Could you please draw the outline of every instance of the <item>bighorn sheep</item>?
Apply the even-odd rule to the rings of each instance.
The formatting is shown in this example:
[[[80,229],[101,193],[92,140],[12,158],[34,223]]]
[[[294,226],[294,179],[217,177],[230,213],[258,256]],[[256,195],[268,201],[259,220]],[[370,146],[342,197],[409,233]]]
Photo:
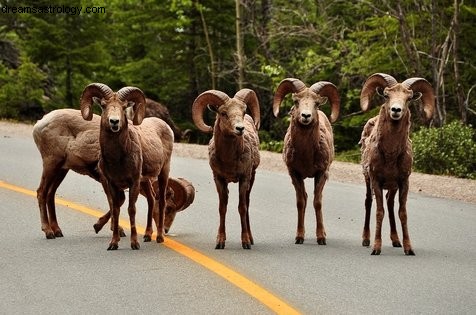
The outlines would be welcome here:
[[[295,190],[298,216],[297,229],[295,240],[295,244],[303,244],[305,232],[304,223],[305,211],[307,203],[307,195],[303,179],[310,177],[314,177],[314,198],[313,202],[316,218],[316,236],[318,245],[326,245],[326,234],[323,221],[322,208],[322,192],[328,176],[329,168],[334,156],[334,144],[331,124],[325,114],[318,109],[329,100],[331,107],[330,121],[335,122],[339,115],[340,101],[337,89],[334,84],[326,81],[319,81],[308,88],[301,80],[293,78],[287,78],[281,81],[275,93],[273,103],[273,113],[277,118],[282,101],[288,93],[292,93],[294,103],[290,112],[291,120],[284,139],[283,159],[288,169]]]
[[[219,198],[219,208],[220,220],[215,249],[224,249],[226,240],[225,221],[228,199],[228,182],[239,182],[239,202],[238,209],[241,220],[241,232],[242,248],[251,250],[251,245],[254,243],[250,228],[249,215],[250,194],[254,182],[256,169],[260,163],[258,130],[260,123],[260,112],[258,100],[255,92],[249,89],[241,89],[231,98],[223,92],[216,90],[205,91],[196,98],[192,106],[192,112],[193,120],[198,129],[206,133],[214,132],[209,144],[209,163],[213,173],[215,183]],[[216,120],[213,128],[205,123],[203,118],[204,110],[207,105],[210,110],[216,113]],[[245,114],[247,107],[251,111],[251,117]]]
[[[64,236],[58,224],[54,197],[57,189],[62,182],[69,170],[88,176],[100,182],[99,171],[97,167],[100,153],[99,138],[100,116],[94,114],[91,121],[84,121],[79,110],[69,109],[58,109],[47,114],[33,126],[33,137],[42,158],[43,166],[41,181],[37,192],[37,196],[41,217],[42,229],[48,239]],[[166,233],[170,229],[176,213],[185,209],[193,202],[194,194],[194,189],[191,183],[183,179],[169,178],[164,225]],[[97,234],[110,218],[110,211],[93,225]],[[151,222],[149,222],[144,240],[150,242],[152,233]],[[158,204],[152,198],[149,202],[149,209],[154,203],[156,209]],[[158,187],[157,182],[154,180],[153,184],[155,193]],[[148,163],[148,156],[143,156],[144,163]],[[147,196],[145,191],[141,191],[142,195]],[[125,235],[122,231],[121,236]]]
[[[370,231],[369,227],[372,202],[372,191],[375,195],[377,208],[376,217],[376,232],[372,255],[380,255],[382,245],[381,234],[382,222],[384,217],[383,190],[387,190],[386,198],[390,224],[390,237],[394,247],[401,247],[396,228],[394,213],[394,201],[397,190],[399,194],[399,217],[402,225],[403,241],[403,247],[405,255],[415,255],[412,248],[408,232],[406,206],[409,184],[409,176],[411,172],[413,156],[411,142],[409,138],[411,120],[409,106],[410,101],[421,98],[426,118],[430,119],[434,113],[435,99],[431,85],[424,78],[411,78],[399,83],[389,74],[377,73],[370,76],[366,81],[361,91],[360,104],[363,111],[368,111],[370,101],[376,92],[382,93],[385,103],[381,106],[379,114],[368,121],[364,128],[360,142],[362,155],[361,160],[366,185],[365,216],[362,246],[370,246]]]

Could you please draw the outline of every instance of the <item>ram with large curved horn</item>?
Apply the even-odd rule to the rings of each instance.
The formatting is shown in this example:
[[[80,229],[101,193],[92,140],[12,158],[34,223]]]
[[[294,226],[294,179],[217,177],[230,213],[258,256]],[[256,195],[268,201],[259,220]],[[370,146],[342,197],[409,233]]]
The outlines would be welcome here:
[[[394,247],[402,247],[396,228],[394,209],[394,202],[397,191],[399,196],[399,208],[398,212],[402,228],[404,255],[415,255],[408,233],[406,204],[409,186],[409,176],[412,170],[413,153],[409,136],[411,121],[409,106],[412,100],[421,99],[427,120],[432,118],[435,100],[433,90],[429,82],[422,78],[410,78],[399,84],[391,75],[376,73],[367,79],[361,91],[361,106],[364,111],[369,109],[369,102],[378,88],[385,98],[378,115],[368,120],[363,130],[360,142],[362,155],[361,160],[366,185],[365,212],[364,226],[362,236],[362,246],[370,246],[370,218],[373,196],[374,194],[377,207],[376,232],[372,255],[380,255],[382,246],[381,231],[384,214],[384,202],[383,189],[388,191],[386,197],[390,226],[390,238]]]
[[[275,93],[273,103],[273,113],[277,117],[280,105],[286,95],[292,93],[294,104],[290,112],[291,118],[289,126],[284,139],[283,159],[286,165],[296,193],[296,206],[298,214],[298,219],[295,240],[295,244],[303,244],[305,235],[304,220],[307,198],[304,182],[305,178],[314,178],[314,197],[313,202],[316,218],[316,237],[318,245],[326,245],[326,234],[323,221],[322,206],[322,192],[328,176],[330,166],[334,156],[334,146],[332,126],[328,118],[319,108],[329,100],[331,105],[331,113],[330,117],[332,122],[336,121],[339,115],[340,101],[336,85],[326,81],[319,81],[308,88],[300,79],[288,78],[281,81]]]
[[[258,99],[254,91],[249,89],[242,89],[231,98],[222,91],[214,90],[205,91],[196,98],[192,106],[192,117],[197,128],[203,132],[214,132],[209,144],[209,163],[213,173],[215,184],[219,199],[219,206],[220,222],[217,235],[216,249],[224,249],[226,237],[225,228],[225,221],[228,199],[228,186],[229,182],[239,183],[239,203],[238,208],[241,220],[241,241],[243,249],[250,249],[254,242],[250,228],[249,215],[250,194],[254,181],[256,170],[260,162],[258,129],[260,122],[260,111]],[[203,119],[204,110],[207,108],[216,113],[215,123],[213,128],[205,123]],[[251,116],[245,114],[247,108],[251,111]]]

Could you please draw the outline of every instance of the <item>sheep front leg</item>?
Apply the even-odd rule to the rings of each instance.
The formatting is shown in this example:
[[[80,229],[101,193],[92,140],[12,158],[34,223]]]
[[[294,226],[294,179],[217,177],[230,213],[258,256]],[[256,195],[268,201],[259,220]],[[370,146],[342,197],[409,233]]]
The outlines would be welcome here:
[[[314,178],[314,204],[316,219],[316,233],[317,243],[320,245],[326,245],[326,234],[323,221],[322,206],[322,194],[324,186],[328,176],[327,172],[323,174]]]
[[[373,249],[371,255],[380,255],[381,251],[382,243],[381,232],[384,215],[383,193],[383,189],[378,184],[375,180],[373,184],[376,201],[377,208],[376,213],[376,228],[375,239]]]
[[[401,186],[399,189],[399,217],[401,222],[403,238],[403,247],[405,255],[414,256],[415,252],[413,251],[408,231],[407,220],[406,205],[408,193],[409,186],[408,185],[408,178]]]
[[[109,211],[101,217],[98,220],[93,226],[94,229],[96,234],[98,233],[109,220],[111,217],[112,210],[113,206],[113,203],[110,195],[108,194],[106,180],[104,179],[100,179],[101,184],[106,195],[109,207]],[[120,237],[125,237],[126,235],[122,227],[120,225],[119,227],[119,231]],[[113,229],[113,223],[111,219],[111,232]]]
[[[249,226],[248,212],[247,201],[247,197],[249,189],[249,183],[242,179],[241,179],[239,183],[239,201],[238,210],[240,215],[242,232],[241,234],[242,244],[243,249],[251,249],[250,232],[248,228]]]
[[[228,193],[227,182],[222,178],[215,176],[215,183],[218,194],[219,200],[219,209],[220,221],[217,236],[215,249],[225,249],[226,233],[225,222],[227,209],[228,199]]]
[[[129,200],[128,211],[130,223],[131,233],[131,249],[136,250],[140,249],[140,245],[137,238],[137,229],[135,223],[136,208],[135,205],[138,198],[138,196],[140,192],[140,183],[138,182],[133,184],[129,191]]]
[[[392,242],[392,246],[395,247],[401,247],[401,244],[399,240],[398,234],[396,229],[396,225],[394,211],[394,201],[397,190],[393,189],[388,191],[386,196],[387,202],[387,207],[389,216],[390,230],[390,238]]]
[[[365,218],[363,231],[362,236],[362,246],[366,247],[370,246],[370,219],[372,203],[372,191],[370,182],[370,178],[367,176],[365,176],[366,188],[365,209]]]
[[[255,172],[253,169],[251,176],[250,182],[248,190],[246,194],[246,219],[249,237],[250,239],[250,244],[253,245],[254,245],[254,240],[251,231],[249,219],[249,212],[250,198],[251,190],[253,186],[255,178]]]
[[[125,200],[125,195],[123,191],[116,187],[112,187],[108,186],[108,190],[107,190],[111,197],[112,203],[112,216],[111,221],[113,234],[112,235],[111,241],[107,250],[118,250],[118,244],[120,240],[119,227],[119,222],[120,208]]]
[[[304,180],[298,175],[290,171],[291,180],[292,178],[292,183],[295,189],[296,197],[296,202],[298,215],[297,230],[295,240],[295,244],[303,244],[304,242],[305,229],[304,225],[305,211],[307,203],[307,194],[305,190]]]

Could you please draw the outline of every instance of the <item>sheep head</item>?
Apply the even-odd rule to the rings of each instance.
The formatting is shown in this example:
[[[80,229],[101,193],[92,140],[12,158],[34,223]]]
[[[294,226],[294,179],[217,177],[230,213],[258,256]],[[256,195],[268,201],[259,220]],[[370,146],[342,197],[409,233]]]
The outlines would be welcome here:
[[[99,103],[102,109],[101,124],[113,132],[117,132],[127,125],[126,108],[132,105],[134,114],[133,121],[134,125],[140,125],[145,115],[145,98],[144,94],[139,88],[133,87],[125,87],[114,93],[107,85],[100,83],[92,83],[85,88],[81,96],[80,105],[82,115],[85,120],[91,120],[93,115],[92,106],[94,102]]]
[[[276,118],[278,116],[280,106],[284,98],[287,94],[292,93],[294,104],[291,110],[291,116],[295,119],[302,125],[311,125],[318,121],[318,109],[329,100],[331,107],[331,112],[330,121],[335,122],[339,116],[340,102],[337,89],[334,84],[326,81],[320,81],[313,84],[309,89],[300,79],[290,78],[286,78],[280,82],[274,96],[273,103],[273,112]]]
[[[360,99],[361,109],[366,112],[369,108],[369,104],[371,99],[375,93],[382,95],[385,99],[384,105],[390,118],[396,122],[406,115],[410,101],[421,99],[426,118],[428,120],[432,119],[435,106],[435,98],[433,90],[429,82],[423,78],[416,77],[408,79],[401,83],[399,83],[390,75],[382,73],[375,73],[366,80],[362,89]]]
[[[213,132],[213,128],[205,123],[203,117],[205,107],[217,114],[215,123],[215,127],[219,126],[220,130],[230,135],[242,136],[245,130],[244,117],[248,107],[256,128],[259,129],[260,121],[260,112],[258,100],[254,91],[249,89],[242,89],[237,92],[233,98],[228,97],[225,93],[217,90],[209,90],[202,93],[196,98],[192,106],[192,117],[195,124],[202,132]]]
[[[168,232],[174,220],[176,213],[185,210],[189,205],[193,203],[195,195],[195,189],[192,183],[183,178],[173,178],[169,177],[167,190],[166,195],[166,208],[165,213],[164,226],[165,232]],[[158,190],[157,183],[158,182],[154,182],[154,190]]]

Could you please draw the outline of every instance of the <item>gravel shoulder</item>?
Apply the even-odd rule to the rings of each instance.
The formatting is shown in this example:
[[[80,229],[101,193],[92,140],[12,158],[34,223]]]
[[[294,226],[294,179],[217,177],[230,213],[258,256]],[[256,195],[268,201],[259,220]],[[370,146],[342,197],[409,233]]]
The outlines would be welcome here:
[[[446,176],[431,175],[413,172],[410,178],[410,190],[411,192],[429,196],[452,199],[476,204],[476,180],[464,179]],[[330,179],[331,181],[364,185],[363,175],[359,164],[334,161],[330,170]],[[174,156],[187,157],[199,159],[208,159],[208,151],[207,146],[203,145],[180,143],[174,144]],[[2,120],[0,123],[0,137],[9,137],[13,136],[26,137],[31,137],[32,125],[28,124],[11,122]],[[261,151],[261,161],[259,169],[270,171],[287,173],[287,171],[282,159],[281,154],[267,151]]]

